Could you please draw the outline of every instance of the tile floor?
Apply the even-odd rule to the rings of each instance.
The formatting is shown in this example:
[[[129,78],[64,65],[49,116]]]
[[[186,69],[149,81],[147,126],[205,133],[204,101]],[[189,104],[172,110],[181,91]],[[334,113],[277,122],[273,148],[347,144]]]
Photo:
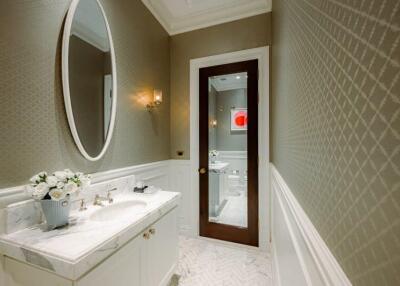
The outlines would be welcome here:
[[[178,282],[174,285],[185,286],[272,286],[271,262],[269,255],[256,249],[224,244],[220,242],[197,238],[180,237],[180,259],[176,275],[180,277]]]

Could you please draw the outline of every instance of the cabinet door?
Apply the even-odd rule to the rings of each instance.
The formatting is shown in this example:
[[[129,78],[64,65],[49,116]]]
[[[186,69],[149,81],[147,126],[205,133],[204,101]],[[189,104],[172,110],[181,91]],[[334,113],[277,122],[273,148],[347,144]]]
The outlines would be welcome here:
[[[75,286],[144,286],[143,279],[143,266],[142,262],[144,251],[144,241],[141,234],[127,244],[89,273],[77,282]]]
[[[21,262],[15,260],[10,258],[6,257],[4,262],[5,266],[5,286],[42,286],[46,285],[57,286],[72,286],[72,281],[62,278],[56,275]],[[0,279],[4,279],[2,276]]]
[[[174,271],[178,261],[178,239],[177,216],[177,208],[175,208],[158,221],[148,229],[149,233],[154,232],[147,241],[147,257],[146,261],[147,267],[148,284],[145,286],[161,286],[168,285],[170,279]]]

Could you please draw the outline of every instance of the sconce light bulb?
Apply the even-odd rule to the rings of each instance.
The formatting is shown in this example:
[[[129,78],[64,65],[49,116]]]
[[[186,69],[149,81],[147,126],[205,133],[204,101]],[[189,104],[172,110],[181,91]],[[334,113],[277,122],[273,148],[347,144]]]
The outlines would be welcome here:
[[[162,103],[162,90],[156,90],[156,88],[153,92],[153,102],[149,103],[147,106],[148,111],[150,111],[154,108]]]
[[[161,104],[162,100],[162,90],[154,90],[154,103],[157,105]]]

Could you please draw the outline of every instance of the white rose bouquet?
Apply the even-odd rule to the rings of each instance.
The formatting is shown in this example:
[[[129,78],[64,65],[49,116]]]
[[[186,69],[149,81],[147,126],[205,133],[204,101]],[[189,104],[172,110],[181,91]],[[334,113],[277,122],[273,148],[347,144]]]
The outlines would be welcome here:
[[[50,175],[45,172],[41,172],[34,176],[30,180],[31,184],[29,186],[27,190],[30,195],[36,200],[53,200],[58,201],[63,199],[77,192],[82,188],[90,185],[90,176],[84,174],[80,172],[75,173],[68,169],[63,170],[65,171],[57,171]]]

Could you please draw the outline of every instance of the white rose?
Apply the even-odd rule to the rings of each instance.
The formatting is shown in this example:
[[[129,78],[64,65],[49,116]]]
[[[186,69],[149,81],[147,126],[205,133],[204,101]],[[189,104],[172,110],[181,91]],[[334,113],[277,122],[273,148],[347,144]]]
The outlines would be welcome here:
[[[47,172],[43,171],[39,173],[38,176],[43,177],[47,176]]]
[[[36,175],[32,177],[31,176],[30,181],[31,183],[36,184],[39,182],[40,182],[41,179],[40,179],[39,175]]]
[[[49,194],[52,200],[57,201],[64,199],[66,197],[66,193],[62,190],[58,189],[54,189],[50,191]]]
[[[67,173],[64,171],[56,171],[55,173],[54,171],[54,176],[57,177],[58,180],[63,181],[67,178]]]
[[[62,182],[58,182],[56,185],[57,188],[59,189],[63,189],[65,184]]]
[[[51,187],[55,187],[57,185],[58,181],[57,177],[53,176],[48,176],[46,179],[46,181],[50,188]]]
[[[66,193],[67,194],[71,194],[75,193],[78,189],[78,187],[76,183],[72,182],[68,182],[68,183],[64,185],[64,190]]]
[[[48,187],[47,183],[41,182],[43,183],[38,184],[34,189],[32,193],[32,197],[36,200],[41,200],[46,195],[49,190],[49,185]]]

